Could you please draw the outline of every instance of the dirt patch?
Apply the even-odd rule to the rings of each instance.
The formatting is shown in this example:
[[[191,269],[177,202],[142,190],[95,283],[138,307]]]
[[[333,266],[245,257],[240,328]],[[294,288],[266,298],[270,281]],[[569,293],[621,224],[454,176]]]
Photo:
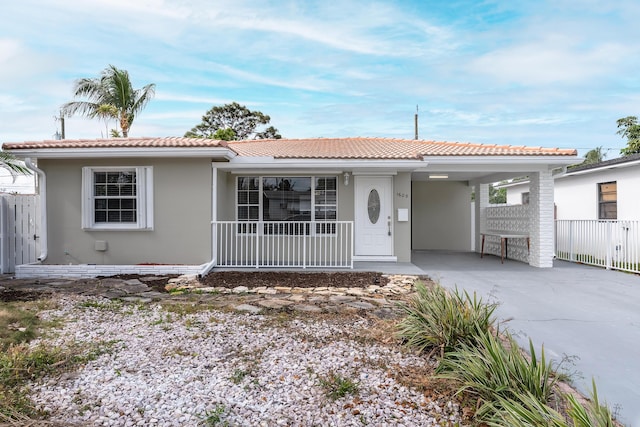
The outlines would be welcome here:
[[[18,301],[22,302],[27,301],[33,301],[50,296],[43,292],[25,291],[10,289],[6,289],[0,292],[0,301],[5,302],[11,302]]]
[[[300,287],[304,288],[319,287],[366,287],[372,285],[384,286],[389,281],[381,273],[373,272],[310,272],[310,273],[270,271],[243,272],[237,271],[215,271],[200,279],[203,286],[216,287],[228,287],[245,286],[249,288],[261,287],[265,286],[270,287],[280,286],[285,287]]]

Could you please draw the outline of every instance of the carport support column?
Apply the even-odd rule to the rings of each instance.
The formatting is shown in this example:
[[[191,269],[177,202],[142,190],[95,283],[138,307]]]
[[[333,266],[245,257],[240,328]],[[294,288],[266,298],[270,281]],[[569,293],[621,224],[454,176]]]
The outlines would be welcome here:
[[[535,267],[548,268],[553,266],[554,244],[554,182],[552,176],[551,171],[534,172],[530,176],[530,202],[529,207],[530,211],[529,215],[530,221],[529,227],[530,239],[530,245],[529,264]]]
[[[481,240],[480,233],[486,230],[486,209],[489,205],[489,184],[477,184],[474,186],[475,200],[475,251],[480,254],[481,250]]]

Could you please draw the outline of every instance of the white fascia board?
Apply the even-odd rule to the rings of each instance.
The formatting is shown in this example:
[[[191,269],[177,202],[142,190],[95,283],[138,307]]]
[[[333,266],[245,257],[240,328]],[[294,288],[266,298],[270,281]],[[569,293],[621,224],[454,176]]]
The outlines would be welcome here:
[[[599,167],[592,168],[578,171],[574,172],[568,171],[562,176],[572,176],[585,174],[605,171],[613,169],[623,168],[640,165],[640,160],[636,160],[629,162],[616,164]]]
[[[420,160],[407,160],[371,159],[364,160],[344,159],[275,159],[272,157],[255,157],[251,158],[241,157],[236,157],[230,162],[218,165],[219,169],[244,170],[256,169],[265,170],[277,170],[281,169],[286,170],[296,169],[305,170],[315,169],[326,170],[336,170],[341,171],[345,170],[374,171],[384,170],[397,171],[412,171],[427,167],[427,163]]]
[[[543,169],[555,168],[559,166],[575,164],[580,161],[580,157],[572,157],[564,156],[560,157],[548,156],[441,156],[424,158],[431,166],[436,166],[440,165],[447,166],[458,165],[462,166],[471,165],[490,165],[492,164],[503,165],[507,164],[512,165],[526,165],[530,166],[537,165],[541,171]]]
[[[531,180],[527,179],[525,180],[524,180],[513,182],[502,184],[498,184],[493,187],[497,188],[508,188],[517,186],[522,185],[529,185]]]
[[[218,159],[230,160],[238,155],[228,148],[220,147],[196,147],[192,148],[174,147],[138,147],[134,148],[66,148],[44,149],[35,149],[31,150],[25,149],[7,150],[18,158],[59,159],[88,158],[134,158],[151,157],[156,158],[161,157],[181,158],[210,157]]]

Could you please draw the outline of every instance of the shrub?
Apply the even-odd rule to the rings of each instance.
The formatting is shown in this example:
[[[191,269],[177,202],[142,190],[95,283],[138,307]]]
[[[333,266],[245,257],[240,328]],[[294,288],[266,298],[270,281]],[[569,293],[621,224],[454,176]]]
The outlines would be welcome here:
[[[485,421],[489,427],[517,427],[534,426],[557,427],[569,427],[563,416],[559,413],[540,401],[534,396],[529,393],[522,393],[516,398],[509,399],[502,397],[498,397],[494,403],[490,404],[492,415],[488,416]]]
[[[494,412],[495,404],[500,399],[517,401],[522,394],[529,394],[535,399],[543,404],[549,401],[555,381],[554,370],[551,362],[547,363],[542,347],[539,361],[531,341],[529,341],[531,357],[527,358],[510,335],[507,335],[507,346],[503,345],[499,338],[491,333],[479,334],[480,339],[476,347],[464,343],[459,350],[449,353],[441,362],[437,371],[440,377],[451,379],[461,384],[459,392],[466,391],[479,398],[482,404],[478,411],[477,415],[481,420]]]
[[[595,380],[592,379],[592,387],[591,398],[586,407],[579,403],[575,396],[570,394],[566,395],[567,405],[567,411],[573,422],[575,427],[615,427],[613,416],[607,405],[601,405],[598,398]]]
[[[401,306],[407,315],[399,324],[398,334],[409,346],[413,346],[422,352],[440,350],[441,354],[454,350],[461,344],[476,345],[478,334],[489,330],[494,321],[492,317],[497,305],[484,303],[474,293],[472,298],[467,292],[460,294],[457,290],[452,294],[438,284],[429,289],[419,281],[416,285],[417,294],[408,304]]]

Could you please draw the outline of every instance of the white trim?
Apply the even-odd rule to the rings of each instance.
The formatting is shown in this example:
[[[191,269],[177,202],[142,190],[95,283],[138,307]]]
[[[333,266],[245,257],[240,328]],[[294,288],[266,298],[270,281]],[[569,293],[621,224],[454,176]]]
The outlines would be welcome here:
[[[397,256],[375,256],[359,255],[355,255],[353,256],[353,260],[354,262],[361,261],[369,261],[390,262],[397,262]]]
[[[29,264],[17,265],[15,271],[16,278],[64,278],[68,277],[89,278],[100,276],[109,276],[123,274],[156,275],[177,274],[199,274],[208,264],[196,265],[98,265],[90,264],[68,265],[37,264]]]
[[[164,158],[168,157],[175,158],[209,157],[213,159],[231,160],[238,154],[228,148],[220,147],[192,147],[188,148],[184,147],[137,147],[133,148],[119,147],[113,148],[76,148],[20,149],[6,150],[19,158],[31,157],[35,158],[58,159],[85,158],[147,158],[151,157],[160,158]]]
[[[571,176],[587,174],[591,173],[600,172],[611,169],[616,169],[629,167],[636,166],[640,164],[640,160],[635,160],[633,161],[617,163],[595,167],[590,168],[573,172],[574,171],[568,170],[563,176]]]
[[[106,167],[100,166],[88,166],[82,168],[81,226],[83,230],[99,231],[103,230],[112,231],[149,231],[153,230],[154,226],[153,185],[153,166],[120,166],[122,167],[110,166]],[[136,223],[116,223],[96,224],[94,221],[95,197],[93,193],[93,186],[94,172],[103,172],[106,171],[135,171],[136,175],[137,189],[136,202],[137,218]]]
[[[397,175],[397,171],[353,171],[352,175],[355,176],[393,176]]]

